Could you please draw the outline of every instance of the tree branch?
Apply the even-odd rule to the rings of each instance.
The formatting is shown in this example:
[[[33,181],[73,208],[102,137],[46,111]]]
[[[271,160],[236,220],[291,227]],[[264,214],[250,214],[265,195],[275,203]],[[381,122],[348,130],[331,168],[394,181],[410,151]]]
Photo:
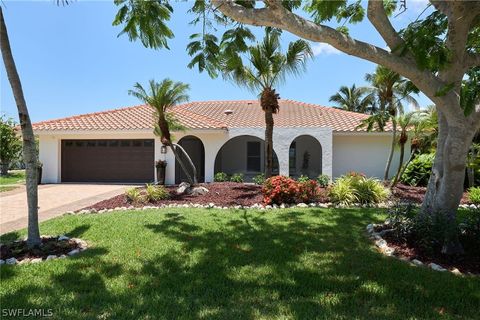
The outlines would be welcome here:
[[[373,25],[385,41],[390,48],[393,53],[406,44],[397,32],[392,25],[389,20],[385,10],[383,1],[373,0],[369,0],[367,14],[368,18]]]
[[[343,52],[387,67],[409,79],[425,94],[444,111],[445,115],[457,118],[459,114],[451,108],[444,107],[446,102],[451,105],[458,105],[457,95],[448,93],[441,97],[436,96],[438,92],[445,88],[448,82],[443,81],[428,71],[419,70],[415,62],[405,57],[401,57],[376,46],[352,38],[330,27],[317,24],[287,10],[278,1],[264,0],[268,7],[249,9],[237,4],[232,0],[210,0],[221,12],[239,22],[257,26],[268,26],[282,29],[290,32],[300,37],[311,41],[328,43],[337,49]]]

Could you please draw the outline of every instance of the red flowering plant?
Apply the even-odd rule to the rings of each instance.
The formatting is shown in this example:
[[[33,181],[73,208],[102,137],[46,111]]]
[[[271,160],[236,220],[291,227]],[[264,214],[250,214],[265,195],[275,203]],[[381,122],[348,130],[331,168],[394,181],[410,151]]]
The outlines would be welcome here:
[[[288,203],[294,203],[296,199],[296,196],[299,192],[299,187],[298,182],[288,177],[282,176],[275,176],[270,178],[265,181],[262,187],[262,191],[264,199],[264,204],[270,204],[277,203],[275,204]]]
[[[316,201],[320,192],[320,188],[316,180],[308,180],[303,182],[298,182],[299,191],[296,196],[297,202],[301,202],[305,203],[312,202]]]

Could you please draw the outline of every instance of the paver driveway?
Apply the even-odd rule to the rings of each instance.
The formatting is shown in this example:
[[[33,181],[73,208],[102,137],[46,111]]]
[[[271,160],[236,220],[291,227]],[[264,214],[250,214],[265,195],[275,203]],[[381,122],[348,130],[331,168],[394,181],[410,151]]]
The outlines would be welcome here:
[[[101,184],[50,184],[48,185],[40,185],[38,190],[39,194],[39,220],[42,221],[58,216],[68,211],[74,211],[93,204],[97,202],[114,196],[123,193],[126,188],[131,187],[127,185]],[[27,204],[25,186],[10,192],[0,193],[0,234],[27,227]]]

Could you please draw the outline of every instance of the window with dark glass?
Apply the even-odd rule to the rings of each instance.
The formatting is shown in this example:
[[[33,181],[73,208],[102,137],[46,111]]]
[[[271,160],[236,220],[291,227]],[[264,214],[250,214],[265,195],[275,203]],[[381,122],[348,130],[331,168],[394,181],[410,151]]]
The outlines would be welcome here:
[[[132,143],[133,146],[136,147],[141,147],[142,145],[142,141],[140,140],[133,140]]]
[[[296,168],[296,141],[293,141],[290,147],[289,152],[289,169],[291,170],[295,170]]]
[[[94,140],[90,140],[88,141],[87,142],[87,147],[95,147],[96,145],[96,141]]]
[[[75,144],[76,147],[83,147],[84,144],[83,141],[76,141]]]
[[[130,140],[121,140],[120,145],[122,147],[129,147],[130,145]]]
[[[149,147],[153,146],[153,140],[144,140],[144,145],[145,147]]]
[[[99,147],[106,147],[107,145],[107,141],[105,140],[98,140],[97,145]]]
[[[66,141],[65,144],[65,146],[70,147],[74,146],[73,145],[73,142],[71,141]]]
[[[251,141],[247,142],[247,171],[259,172],[261,169],[261,147],[260,142],[254,141]]]
[[[109,143],[109,147],[117,147],[119,145],[119,141],[117,140],[110,140]]]

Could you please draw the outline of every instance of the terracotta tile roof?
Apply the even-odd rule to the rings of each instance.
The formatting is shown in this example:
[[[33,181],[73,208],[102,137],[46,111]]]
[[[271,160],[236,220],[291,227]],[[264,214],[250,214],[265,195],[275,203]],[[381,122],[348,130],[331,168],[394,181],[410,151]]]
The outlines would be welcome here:
[[[180,122],[189,129],[218,129],[248,127],[264,127],[264,114],[257,100],[239,100],[235,101],[214,101],[192,102],[173,107],[172,111]],[[152,129],[154,121],[153,109],[145,104],[137,106],[75,116],[59,119],[40,122],[33,124],[35,130],[131,130]],[[280,99],[280,112],[274,115],[275,127],[331,127],[335,132],[365,131],[365,129],[356,129],[361,120],[365,119],[369,115],[345,111],[339,109],[284,99]],[[230,110],[232,114],[226,114],[225,110]],[[385,129],[390,132],[390,126]]]

